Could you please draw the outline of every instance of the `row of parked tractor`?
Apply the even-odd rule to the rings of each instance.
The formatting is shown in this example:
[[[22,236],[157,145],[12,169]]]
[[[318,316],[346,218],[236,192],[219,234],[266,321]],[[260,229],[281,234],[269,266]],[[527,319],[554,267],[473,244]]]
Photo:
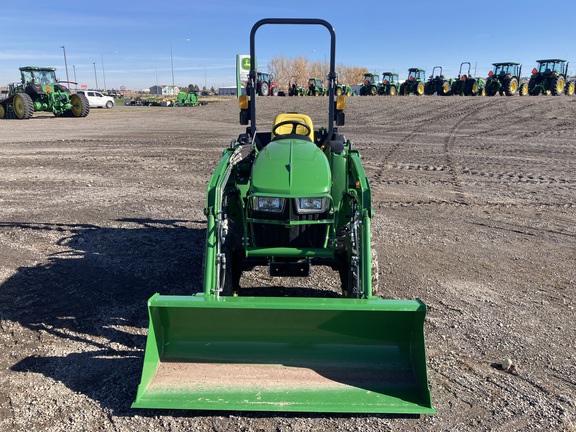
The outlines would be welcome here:
[[[493,68],[486,79],[472,76],[470,62],[461,63],[457,78],[446,78],[443,74],[441,66],[434,67],[431,75],[426,79],[425,69],[413,68],[408,69],[408,77],[404,82],[400,82],[396,73],[390,72],[383,72],[381,81],[379,75],[368,73],[364,75],[364,81],[359,91],[360,96],[373,95],[430,95],[493,96],[497,94],[511,96],[518,94],[522,96],[528,95],[551,94],[556,96],[565,95],[575,95],[576,78],[568,78],[568,61],[560,59],[537,60],[537,66],[533,69],[529,79],[522,78],[522,64],[511,62],[493,63]]]
[[[299,86],[294,79],[296,77],[292,77],[289,82],[287,96],[328,96],[328,88],[323,85],[323,79],[316,77],[309,78],[307,86],[303,87]],[[286,96],[285,92],[279,90],[279,85],[269,73],[257,72],[256,77],[256,93],[260,96]],[[353,96],[353,90],[351,86],[338,83],[336,90],[336,95],[344,95]]]

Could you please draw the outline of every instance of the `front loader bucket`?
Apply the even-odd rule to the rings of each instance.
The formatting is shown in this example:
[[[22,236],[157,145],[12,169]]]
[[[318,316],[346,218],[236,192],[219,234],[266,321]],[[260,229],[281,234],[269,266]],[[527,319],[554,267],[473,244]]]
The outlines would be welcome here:
[[[426,307],[420,300],[345,299],[246,297],[222,297],[218,300],[202,296],[162,296],[157,294],[150,299],[148,305],[150,320],[142,377],[133,407],[138,408],[213,410],[330,412],[410,414],[434,414],[427,380],[425,348],[423,329]]]

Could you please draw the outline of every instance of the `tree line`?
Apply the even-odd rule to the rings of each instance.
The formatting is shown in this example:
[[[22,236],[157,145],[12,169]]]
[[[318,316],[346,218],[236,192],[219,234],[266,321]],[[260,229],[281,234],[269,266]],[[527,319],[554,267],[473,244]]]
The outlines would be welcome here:
[[[208,90],[206,86],[203,86],[201,89],[198,85],[194,84],[189,84],[188,87],[188,92],[192,92],[209,91],[214,93],[216,91],[214,87],[213,86]]]
[[[274,76],[274,80],[278,83],[280,89],[287,89],[292,83],[302,87],[306,86],[309,78],[322,78],[325,86],[327,83],[327,77],[329,70],[329,62],[325,61],[311,61],[306,57],[300,56],[296,58],[290,58],[283,56],[271,58],[268,64],[268,72]],[[339,63],[336,67],[339,83],[351,85],[362,83],[364,75],[368,71],[366,67],[348,66]]]

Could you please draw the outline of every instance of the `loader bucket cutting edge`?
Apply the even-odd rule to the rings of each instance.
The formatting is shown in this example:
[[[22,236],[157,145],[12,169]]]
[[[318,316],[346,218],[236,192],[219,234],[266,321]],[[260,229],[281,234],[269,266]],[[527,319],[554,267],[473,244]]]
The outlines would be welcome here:
[[[150,322],[141,381],[133,408],[216,410],[420,414],[434,414],[428,386],[423,328],[426,306],[419,300],[350,299],[222,297],[217,300],[203,295],[189,296],[162,296],[157,294],[148,301]]]

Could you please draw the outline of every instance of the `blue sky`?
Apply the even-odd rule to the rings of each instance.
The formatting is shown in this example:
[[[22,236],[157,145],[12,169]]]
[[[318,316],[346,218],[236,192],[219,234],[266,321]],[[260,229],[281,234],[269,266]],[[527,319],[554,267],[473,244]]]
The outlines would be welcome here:
[[[157,2],[141,0],[136,1],[29,0],[23,3],[5,2],[0,11],[0,86],[19,80],[18,66],[57,66],[57,76],[65,81],[64,52],[65,47],[69,78],[89,87],[97,87],[141,89],[157,84],[172,85],[172,69],[175,85],[223,86],[235,84],[235,54],[249,54],[249,30],[257,20],[267,17],[309,17],[326,19],[334,26],[337,38],[337,64],[366,67],[371,71],[395,70],[404,79],[408,67],[424,67],[429,74],[434,66],[442,66],[445,76],[456,76],[461,62],[469,60],[479,75],[486,76],[493,62],[516,61],[523,64],[523,75],[527,75],[539,58],[565,58],[570,61],[570,74],[576,74],[576,49],[573,13],[570,0],[563,7],[536,0],[517,1],[512,5],[498,7],[498,2],[400,0],[385,2],[290,1],[266,2],[236,0],[174,1]],[[260,69],[264,69],[269,59],[277,55],[291,57],[304,56],[310,59],[323,61],[329,53],[329,39],[326,29],[304,26],[264,26],[257,33],[256,48]]]

